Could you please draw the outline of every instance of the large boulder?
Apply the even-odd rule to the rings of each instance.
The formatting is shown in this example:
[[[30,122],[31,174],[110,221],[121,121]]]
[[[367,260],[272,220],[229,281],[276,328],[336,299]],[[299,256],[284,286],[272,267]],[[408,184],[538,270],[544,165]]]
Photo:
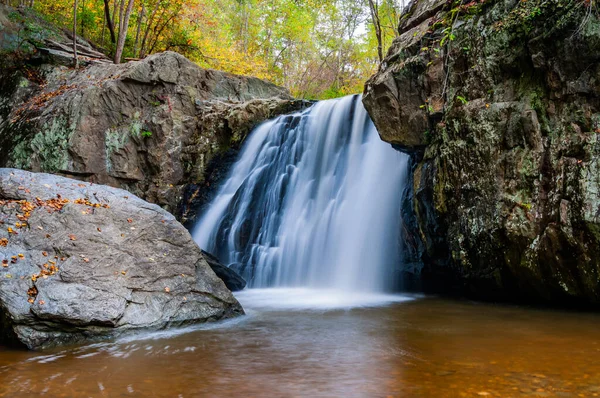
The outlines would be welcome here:
[[[407,215],[408,246],[406,264],[421,263],[419,281],[436,290],[452,287],[480,298],[501,299],[533,299],[556,303],[600,304],[600,20],[592,2],[545,0],[452,1],[416,0],[408,6],[400,22],[399,33],[380,69],[366,84],[363,101],[383,139],[413,155],[412,187],[406,194],[413,212]]]
[[[203,254],[207,262],[211,268],[220,279],[222,279],[225,284],[232,292],[239,291],[243,290],[246,286],[247,282],[243,279],[244,278],[231,268],[222,264],[217,258],[209,253],[202,251]]]
[[[31,349],[100,337],[111,336],[138,329],[156,329],[224,319],[243,314],[241,306],[211,269],[202,253],[186,230],[173,216],[156,205],[148,203],[124,190],[74,180],[48,174],[39,174],[13,169],[0,169],[0,318],[0,338],[5,341],[23,344]]]
[[[11,38],[29,32],[27,26],[41,26],[35,30],[48,33],[30,40],[37,45],[12,68],[0,68],[0,166],[60,174],[81,180],[123,188],[184,218],[194,218],[196,205],[181,211],[185,199],[203,197],[199,189],[218,182],[220,161],[227,160],[238,151],[245,138],[255,125],[278,114],[294,111],[306,106],[305,102],[293,100],[288,91],[264,80],[201,68],[181,55],[173,52],[158,53],[139,61],[116,65],[110,63],[86,62],[82,68],[75,70],[58,61],[43,47],[61,40],[59,32],[53,32],[49,26],[45,29],[25,10],[14,10],[0,5],[0,23],[4,14],[14,16],[11,24],[0,24],[0,52],[14,53]]]

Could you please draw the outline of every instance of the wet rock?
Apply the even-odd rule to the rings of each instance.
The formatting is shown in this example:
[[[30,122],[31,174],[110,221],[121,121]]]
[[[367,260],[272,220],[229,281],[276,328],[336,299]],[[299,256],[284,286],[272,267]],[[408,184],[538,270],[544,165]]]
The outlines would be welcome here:
[[[206,259],[185,228],[171,215],[156,205],[148,203],[126,191],[105,186],[87,183],[48,174],[39,174],[13,169],[0,169],[0,290],[0,337],[5,341],[23,344],[30,348],[39,348],[101,337],[112,336],[139,329],[156,329],[224,319],[243,314],[241,306],[211,269]]]
[[[586,17],[586,8],[574,3],[534,1],[456,2],[417,0],[410,4],[400,22],[400,35],[393,43],[379,70],[366,84],[363,101],[383,140],[413,155],[412,193],[405,194],[415,219],[407,224],[407,236],[417,241],[405,263],[422,265],[416,272],[424,289],[447,290],[487,299],[534,300],[557,303],[600,304],[600,133],[600,21],[597,14]]]
[[[243,290],[246,285],[246,281],[236,272],[233,269],[222,264],[220,262],[217,258],[209,253],[202,251],[204,257],[211,268],[219,278],[221,278],[229,290],[233,292]]]

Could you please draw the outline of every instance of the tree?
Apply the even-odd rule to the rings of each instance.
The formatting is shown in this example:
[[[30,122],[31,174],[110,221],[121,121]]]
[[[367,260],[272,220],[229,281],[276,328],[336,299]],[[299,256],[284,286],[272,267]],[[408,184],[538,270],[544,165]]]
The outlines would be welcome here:
[[[117,45],[115,52],[114,62],[118,65],[121,61],[122,55],[124,49],[125,41],[127,34],[128,27],[131,14],[133,8],[134,0],[129,0],[127,8],[124,15],[122,13],[125,0],[122,0],[120,14],[123,15],[122,18],[119,22],[120,24]]]
[[[76,35],[77,22],[78,0],[74,0],[73,13],[73,41],[74,63],[74,67],[77,68],[79,67],[77,51],[77,33]]]
[[[381,22],[379,14],[379,7],[378,0],[368,0],[368,3],[370,11],[372,22],[374,29],[377,41],[377,52],[380,64],[383,60],[383,46],[381,26]]]
[[[116,43],[116,40],[114,26],[112,18],[111,20],[110,7],[109,0],[104,0],[104,12],[106,24],[109,30],[112,43]],[[118,0],[115,0],[115,4],[116,2]]]

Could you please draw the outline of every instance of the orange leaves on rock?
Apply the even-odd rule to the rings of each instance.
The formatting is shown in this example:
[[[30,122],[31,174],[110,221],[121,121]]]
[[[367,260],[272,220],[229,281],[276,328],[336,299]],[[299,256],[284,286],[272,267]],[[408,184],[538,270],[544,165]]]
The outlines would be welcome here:
[[[8,240],[7,238],[4,238],[0,239],[0,246],[2,247],[6,247],[8,244]]]
[[[19,253],[18,256],[21,260],[22,259],[24,258],[24,255],[21,253]]]
[[[75,235],[73,234],[69,234],[69,239],[72,241],[76,241],[77,239]]]
[[[43,300],[41,300],[37,303],[39,303],[39,305],[45,305],[45,301]]]
[[[32,297],[36,297],[38,293],[38,289],[34,286],[30,288],[29,288],[27,292],[28,296]]]
[[[34,283],[37,279],[41,278],[45,279],[50,276],[55,275],[59,270],[59,269],[56,265],[52,265],[44,264],[42,269],[39,273],[31,275],[31,279]]]
[[[42,255],[45,257],[49,256],[48,255],[48,253],[46,251],[42,251]]]
[[[132,223],[134,221],[130,218],[128,218],[127,221],[128,223]]]
[[[7,230],[9,234],[18,235],[18,231],[17,233],[12,227],[8,227],[8,229]]]
[[[73,203],[81,205],[84,205],[89,206],[93,208],[101,208],[99,207],[105,208],[109,208],[111,207],[107,204],[97,203],[93,203],[88,200],[89,199],[83,198],[78,198],[80,199],[76,199]]]
[[[3,259],[2,262],[2,266],[4,267],[8,267],[9,263],[8,265],[8,261],[7,259]]]
[[[164,290],[165,292],[169,293],[170,292],[170,288],[169,287],[165,287]]]
[[[51,91],[45,91],[35,96],[30,99],[14,113],[16,117],[11,121],[14,123],[26,112],[31,111],[35,111],[41,109],[47,102],[53,98],[63,94],[67,91],[76,87],[75,85],[61,85],[57,90]]]
[[[82,260],[86,263],[88,263],[90,261],[89,258],[83,258]]]

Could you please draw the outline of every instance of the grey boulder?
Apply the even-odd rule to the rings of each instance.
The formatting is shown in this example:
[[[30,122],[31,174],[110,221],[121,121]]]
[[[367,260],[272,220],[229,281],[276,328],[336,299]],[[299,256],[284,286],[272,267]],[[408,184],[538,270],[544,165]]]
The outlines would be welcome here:
[[[115,335],[138,329],[158,329],[224,319],[243,314],[242,307],[211,269],[201,251],[185,228],[170,214],[156,205],[148,203],[124,190],[82,182],[47,174],[39,174],[13,169],[0,169],[0,319],[0,339],[7,343],[20,343],[32,349]]]

